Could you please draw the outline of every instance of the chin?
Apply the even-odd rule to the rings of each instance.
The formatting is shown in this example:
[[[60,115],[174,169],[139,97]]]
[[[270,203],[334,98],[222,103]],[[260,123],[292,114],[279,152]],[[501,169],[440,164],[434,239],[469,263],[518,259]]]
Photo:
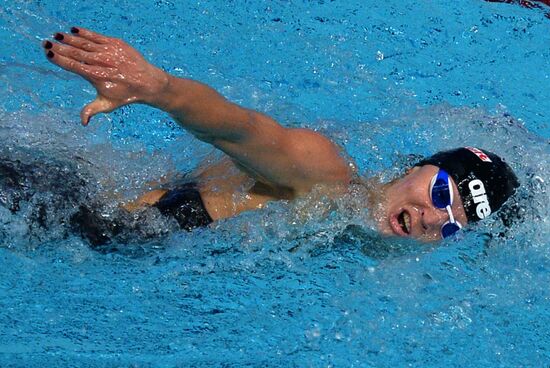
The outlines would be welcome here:
[[[392,229],[392,228],[389,215],[385,214],[384,216],[377,217],[376,221],[377,225],[378,232],[383,235],[386,236],[398,236]]]

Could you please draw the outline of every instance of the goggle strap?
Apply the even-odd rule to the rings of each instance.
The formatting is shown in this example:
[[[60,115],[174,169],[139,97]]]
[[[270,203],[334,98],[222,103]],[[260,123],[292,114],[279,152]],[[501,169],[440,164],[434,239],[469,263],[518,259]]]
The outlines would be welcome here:
[[[446,208],[447,212],[449,216],[450,223],[456,223],[456,222],[453,215],[451,208],[451,207],[449,204]]]

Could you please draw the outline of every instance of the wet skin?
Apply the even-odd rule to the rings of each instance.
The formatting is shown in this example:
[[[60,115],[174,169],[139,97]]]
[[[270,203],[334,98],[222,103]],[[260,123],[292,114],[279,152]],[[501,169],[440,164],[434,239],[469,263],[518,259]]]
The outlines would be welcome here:
[[[446,210],[436,208],[432,202],[429,191],[431,180],[438,171],[438,167],[430,165],[420,167],[414,167],[403,177],[386,184],[378,204],[374,209],[374,215],[377,220],[379,229],[383,234],[414,238],[426,242],[441,240],[441,226],[450,219]],[[467,223],[467,217],[455,182],[450,178],[453,188],[453,203],[451,208],[454,218],[464,227]],[[399,216],[404,214],[410,217],[410,225],[406,231],[400,223]]]
[[[122,40],[106,36],[81,28],[72,28],[70,33],[56,33],[52,41],[43,41],[44,53],[50,62],[87,80],[97,91],[97,98],[81,110],[81,123],[86,126],[95,114],[110,112],[127,104],[142,103],[167,112],[185,129],[199,139],[226,153],[227,159],[223,165],[207,168],[198,176],[200,192],[208,212],[214,220],[233,216],[243,211],[261,207],[271,200],[292,199],[308,193],[315,187],[326,188],[327,195],[339,196],[352,181],[354,168],[341,154],[340,148],[324,136],[312,130],[285,128],[270,117],[230,102],[211,88],[199,82],[170,75],[146,61],[140,53]],[[433,208],[428,191],[430,180],[438,168],[427,166],[412,169],[406,176],[380,188],[365,200],[365,205],[371,208],[381,232],[386,235],[411,237],[424,241],[440,240],[440,226],[448,220],[448,212]],[[125,207],[130,210],[155,203],[163,194],[164,190],[154,190]],[[457,220],[465,226],[466,216],[456,193],[453,212]],[[241,202],[235,203],[235,195],[250,181],[254,182],[244,194],[240,193]]]

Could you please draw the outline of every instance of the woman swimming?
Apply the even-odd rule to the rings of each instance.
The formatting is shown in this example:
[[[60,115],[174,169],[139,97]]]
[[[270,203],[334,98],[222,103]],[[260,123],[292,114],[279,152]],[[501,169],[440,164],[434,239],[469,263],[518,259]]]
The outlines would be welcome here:
[[[137,51],[122,40],[105,36],[86,29],[73,27],[70,33],[56,33],[53,38],[58,42],[44,41],[43,46],[48,60],[62,68],[87,79],[97,91],[97,98],[81,110],[82,125],[88,125],[93,115],[110,112],[127,104],[142,103],[168,112],[185,129],[201,140],[224,152],[226,157],[222,162],[209,166],[191,183],[179,188],[160,189],[147,193],[125,208],[130,211],[145,206],[157,207],[163,214],[174,217],[182,227],[189,230],[249,210],[260,208],[269,201],[293,199],[308,194],[315,186],[328,196],[336,197],[344,194],[356,179],[354,165],[344,158],[339,148],[326,137],[312,130],[285,128],[266,115],[231,103],[211,88],[193,80],[174,77],[147,62]],[[418,163],[402,177],[370,191],[364,205],[370,209],[379,230],[384,235],[409,237],[424,241],[433,241],[450,236],[470,223],[482,220],[498,210],[515,191],[519,183],[511,168],[495,154],[473,147],[464,147],[439,153]],[[247,186],[245,200],[235,201],[235,193]]]

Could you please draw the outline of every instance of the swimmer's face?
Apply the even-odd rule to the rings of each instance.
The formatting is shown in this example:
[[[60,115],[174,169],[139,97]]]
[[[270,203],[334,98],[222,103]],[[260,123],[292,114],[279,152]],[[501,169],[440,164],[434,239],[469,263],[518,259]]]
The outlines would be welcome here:
[[[450,219],[446,210],[436,208],[432,202],[429,191],[432,178],[438,172],[439,168],[431,165],[419,166],[409,170],[405,176],[389,183],[385,187],[383,199],[375,210],[375,216],[378,222],[379,229],[383,234],[404,237],[410,237],[427,242],[441,240],[441,226]],[[453,189],[453,197],[452,212],[456,220],[464,227],[467,223],[467,217],[455,182],[450,178]]]

